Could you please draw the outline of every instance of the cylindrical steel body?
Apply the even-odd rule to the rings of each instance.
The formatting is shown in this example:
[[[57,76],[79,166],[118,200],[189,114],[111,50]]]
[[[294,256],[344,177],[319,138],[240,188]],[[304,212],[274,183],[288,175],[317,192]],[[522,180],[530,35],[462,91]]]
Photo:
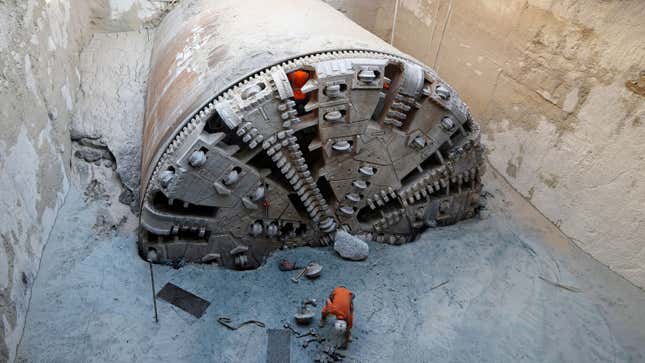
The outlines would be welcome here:
[[[190,0],[184,1],[164,18],[155,35],[155,43],[152,54],[146,107],[142,165],[142,186],[144,191],[151,172],[150,168],[166,147],[171,135],[198,109],[227,88],[258,71],[284,61],[300,56],[328,51],[356,49],[380,51],[403,55],[398,50],[353,22],[324,2],[316,0]]]
[[[431,70],[350,21],[346,17],[321,1],[196,0],[184,1],[163,20],[156,33],[148,85],[142,158],[141,229],[140,252],[154,251],[160,262],[187,261],[216,262],[241,269],[257,267],[273,249],[306,245],[331,244],[339,228],[377,241],[395,244],[408,242],[423,228],[456,222],[475,213],[480,188],[481,152],[478,129],[458,95]]]

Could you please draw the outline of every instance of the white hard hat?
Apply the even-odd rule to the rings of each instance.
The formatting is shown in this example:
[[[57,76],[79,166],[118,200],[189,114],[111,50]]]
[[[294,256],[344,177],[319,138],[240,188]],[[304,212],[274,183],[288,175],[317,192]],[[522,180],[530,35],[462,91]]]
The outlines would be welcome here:
[[[344,320],[336,320],[334,326],[335,330],[339,331],[340,332],[345,332],[347,328],[347,322]]]

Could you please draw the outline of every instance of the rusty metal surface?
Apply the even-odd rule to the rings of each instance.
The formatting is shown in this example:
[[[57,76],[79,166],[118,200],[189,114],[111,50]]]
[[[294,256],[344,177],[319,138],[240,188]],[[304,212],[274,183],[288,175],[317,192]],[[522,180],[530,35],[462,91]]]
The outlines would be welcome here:
[[[248,0],[242,1],[220,0],[197,0],[184,2],[165,17],[157,30],[152,54],[145,116],[142,158],[142,192],[146,189],[152,166],[158,160],[170,137],[200,107],[226,88],[261,69],[297,56],[331,50],[350,49],[367,49],[402,54],[379,38],[365,30],[325,3],[315,0],[304,0],[296,2],[287,0]]]
[[[180,261],[214,263],[240,269],[258,268],[271,252],[279,248],[333,244],[336,230],[341,229],[383,243],[400,244],[412,241],[421,230],[454,223],[474,215],[478,207],[483,161],[479,129],[459,95],[431,69],[396,50],[319,1],[223,1],[199,0],[184,2],[165,18],[156,35],[149,84],[143,145],[140,254],[156,256],[156,262],[175,263]],[[301,85],[291,83],[298,75],[307,81]]]

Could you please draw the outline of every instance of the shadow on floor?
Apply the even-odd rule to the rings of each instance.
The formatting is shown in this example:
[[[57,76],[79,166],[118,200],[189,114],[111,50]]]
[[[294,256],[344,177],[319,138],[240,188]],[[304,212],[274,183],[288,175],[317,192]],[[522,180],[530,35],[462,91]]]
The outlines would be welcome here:
[[[582,362],[645,361],[645,293],[577,249],[501,180],[488,175],[486,185],[491,194],[486,219],[476,219],[424,233],[418,241],[400,247],[370,243],[370,257],[364,262],[341,261],[332,250],[303,248],[276,253],[259,270],[244,272],[230,271],[215,266],[189,265],[177,270],[164,266],[154,266],[157,291],[168,281],[212,303],[199,319],[164,301],[158,301],[159,323],[154,323],[148,267],[136,254],[134,232],[97,236],[92,230],[98,208],[85,204],[79,191],[71,191],[45,250],[41,268],[33,290],[31,304],[19,353],[19,361],[148,362],[266,362],[268,328],[281,328],[284,321],[290,319],[303,299],[315,298],[322,302],[335,285],[345,285],[357,294],[354,339],[346,353],[348,361],[373,362],[395,361],[420,362],[434,361],[479,362]],[[276,262],[285,257],[305,263],[313,259],[325,266],[322,276],[315,281],[303,280],[297,285],[289,281],[294,272],[279,272]],[[291,361],[296,362],[312,361],[319,346],[314,343],[303,349],[301,339],[291,338]],[[216,322],[223,315],[238,322],[254,318],[266,323],[267,330],[251,324],[232,332]]]

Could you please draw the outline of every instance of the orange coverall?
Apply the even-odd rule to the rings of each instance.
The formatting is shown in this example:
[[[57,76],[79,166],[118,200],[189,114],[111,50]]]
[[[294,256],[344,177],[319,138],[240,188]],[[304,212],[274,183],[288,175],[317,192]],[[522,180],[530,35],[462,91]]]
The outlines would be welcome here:
[[[292,86],[294,95],[294,99],[298,101],[303,101],[306,99],[306,95],[301,90],[302,86],[306,83],[309,78],[309,74],[305,71],[300,70],[296,70],[288,75],[288,78]]]
[[[349,333],[353,325],[353,293],[348,289],[342,286],[334,288],[322,311],[322,320],[324,321],[329,314],[335,315],[338,320],[345,320],[347,323],[347,332]]]

